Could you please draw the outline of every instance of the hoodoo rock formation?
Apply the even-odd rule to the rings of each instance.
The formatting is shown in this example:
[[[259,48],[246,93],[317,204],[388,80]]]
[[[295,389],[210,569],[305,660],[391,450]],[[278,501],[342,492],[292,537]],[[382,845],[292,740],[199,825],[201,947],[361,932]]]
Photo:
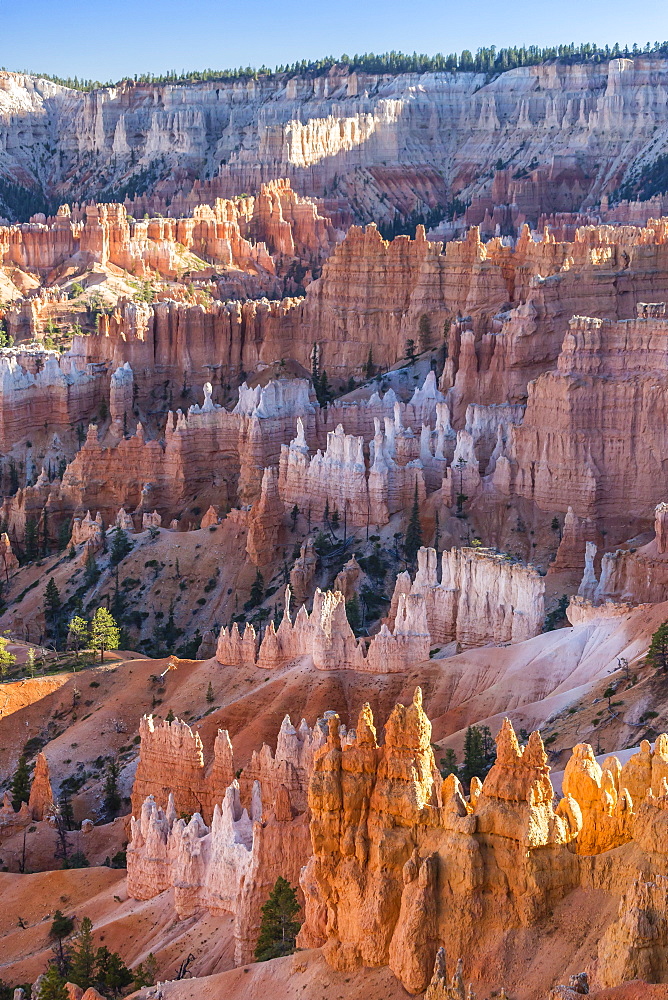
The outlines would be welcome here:
[[[464,646],[476,646],[494,642],[522,641],[539,633],[544,622],[544,581],[533,567],[520,564],[492,550],[464,547],[443,552],[441,558],[441,581],[437,580],[437,554],[434,549],[422,547],[418,553],[418,570],[412,582],[408,573],[398,575],[390,613],[391,620],[402,594],[421,598],[425,601],[428,630],[433,644],[456,641]]]
[[[374,55],[323,69],[121,84],[81,91],[25,74],[0,73],[0,705],[1,969],[3,982],[33,983],[51,960],[53,913],[93,920],[96,947],[122,948],[137,985],[156,961],[159,984],[138,988],[141,999],[329,993],[342,999],[424,994],[427,1000],[501,998],[643,1000],[668,977],[668,746],[666,686],[668,595],[668,192],[667,43],[639,52],[561,49],[549,60],[530,50],[489,55],[489,72],[468,72],[456,57],[447,72],[366,72]],[[297,955],[254,965],[264,906],[275,887],[300,924]],[[58,947],[61,972],[71,946]]]
[[[665,123],[665,107],[650,95],[661,91],[667,73],[665,58],[639,54],[576,64],[560,60],[516,68],[489,78],[473,72],[373,74],[338,64],[315,76],[263,75],[253,79],[151,84],[127,82],[90,93],[73,91],[39,78],[5,73],[0,111],[6,148],[5,173],[23,183],[42,181],[34,166],[43,161],[48,149],[43,122],[60,153],[50,185],[61,194],[92,195],[103,188],[113,190],[141,171],[155,178],[149,192],[129,203],[138,218],[149,208],[185,214],[201,201],[259,190],[262,182],[285,176],[297,191],[320,197],[331,194],[366,218],[392,219],[395,209],[405,214],[444,203],[454,194],[473,202],[466,214],[470,221],[506,227],[530,217],[536,225],[540,214],[584,212],[614,188],[638,158],[658,155],[652,141]],[[280,239],[281,225],[272,219],[273,198],[266,197],[267,239]],[[284,219],[297,214],[278,189]]]
[[[425,603],[421,595],[399,595],[393,632],[384,624],[365,649],[364,643],[356,639],[346,614],[344,596],[341,592],[316,590],[311,614],[303,604],[292,621],[290,614],[291,593],[287,587],[284,615],[277,629],[271,621],[260,642],[253,626],[248,622],[241,633],[236,622],[229,628],[223,626],[218,640],[216,658],[222,665],[256,665],[263,669],[272,669],[302,657],[309,657],[314,667],[320,670],[353,670],[374,673],[406,672],[410,665],[428,658],[430,645]]]
[[[484,965],[498,946],[498,913],[503,913],[504,929],[541,926],[557,901],[581,890],[599,892],[625,882],[631,856],[604,853],[633,840],[652,874],[645,888],[629,885],[626,907],[633,907],[640,922],[662,896],[667,861],[659,839],[663,834],[668,797],[663,783],[658,798],[652,791],[652,775],[666,766],[665,737],[660,738],[653,753],[647,744],[624,767],[612,756],[602,771],[588,746],[576,747],[564,783],[564,797],[556,809],[541,737],[535,732],[522,750],[507,719],[498,734],[496,762],[482,784],[474,779],[468,801],[454,775],[442,780],[436,771],[430,743],[431,729],[417,691],[411,707],[397,706],[386,724],[384,745],[379,746],[368,705],[361,712],[354,742],[342,747],[333,718],[327,743],[316,753],[309,793],[313,855],[302,875],[307,917],[300,936],[304,946],[322,945],[328,962],[340,969],[388,964],[410,992],[420,992],[428,986],[439,940],[447,940],[455,954],[476,954],[476,973],[484,975]],[[623,903],[619,922],[612,922],[598,949],[597,976],[603,986],[639,976],[654,976],[668,939],[662,921],[650,917],[651,929],[627,920]],[[634,807],[627,781],[637,797]]]

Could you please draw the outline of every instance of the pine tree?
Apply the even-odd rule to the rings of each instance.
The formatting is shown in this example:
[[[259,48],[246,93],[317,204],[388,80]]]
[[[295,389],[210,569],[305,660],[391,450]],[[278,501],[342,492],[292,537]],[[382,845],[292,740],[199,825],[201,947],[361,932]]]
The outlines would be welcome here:
[[[668,620],[660,626],[652,636],[651,643],[646,658],[646,663],[652,667],[663,672],[668,672]]]
[[[168,651],[173,649],[176,642],[182,632],[176,625],[174,615],[174,606],[172,602],[170,606],[167,620],[162,629],[162,639],[165,644]]]
[[[84,577],[84,581],[86,588],[93,587],[101,575],[94,555],[91,549],[89,550],[86,559]]]
[[[61,790],[58,802],[59,810],[59,814],[66,830],[69,831],[73,829],[74,825],[74,815],[69,792],[65,786]]]
[[[299,507],[296,503],[292,509],[290,514],[292,527],[292,531],[294,532],[296,528],[296,522],[300,512]]]
[[[94,983],[95,960],[96,954],[92,935],[93,925],[89,917],[83,917],[78,931],[70,951],[70,968],[68,972],[68,980],[85,990]]]
[[[46,558],[48,551],[49,534],[48,531],[48,518],[46,509],[45,509],[42,516],[41,527],[41,550],[40,552],[41,558]]]
[[[461,773],[462,780],[468,784],[474,776],[482,778],[487,770],[484,750],[483,737],[480,729],[475,726],[469,726],[466,731],[464,745],[464,758]]]
[[[118,565],[132,549],[133,546],[124,530],[118,525],[115,529],[112,541],[110,556],[110,562],[112,566]]]
[[[35,1000],[68,1000],[69,994],[65,986],[65,980],[59,971],[56,965],[50,965],[40,981],[39,993]]]
[[[68,956],[63,943],[64,939],[71,934],[75,923],[71,917],[66,917],[59,908],[54,912],[54,918],[50,930],[50,936],[56,940],[55,950],[57,959],[58,971],[60,975],[64,975],[67,969],[68,963]]]
[[[432,337],[431,324],[429,317],[425,312],[420,317],[418,329],[418,340],[421,351],[425,351],[430,347]]]
[[[8,651],[9,640],[7,638],[0,636],[0,678],[4,676],[9,668],[16,663],[16,656]]]
[[[44,615],[46,622],[52,626],[56,624],[62,608],[62,602],[58,588],[53,577],[50,577],[45,590],[44,607]]]
[[[157,961],[153,953],[150,952],[145,962],[139,964],[134,971],[133,986],[136,991],[144,987],[154,985],[157,973]]]
[[[332,393],[326,370],[323,370],[320,379],[319,385],[320,389],[319,396],[319,401],[321,406],[325,406],[330,401]]]
[[[71,521],[69,518],[62,522],[58,529],[57,538],[58,550],[60,551],[64,550],[67,546],[71,536],[71,530],[72,526]]]
[[[175,720],[175,716],[173,711],[170,707],[166,716],[165,720],[166,722],[171,724]]]
[[[370,346],[368,355],[367,360],[364,366],[364,373],[367,380],[370,380],[373,376],[375,372],[375,366],[374,366],[372,349]]]
[[[458,776],[459,774],[456,753],[452,748],[447,748],[444,753],[443,757],[440,761],[440,772],[442,777],[445,778],[451,774]]]
[[[33,517],[29,517],[26,521],[24,538],[25,554],[26,561],[30,562],[36,560],[38,553],[38,529],[36,521]]]
[[[95,983],[107,988],[113,995],[117,995],[123,988],[131,983],[133,979],[132,974],[125,965],[118,953],[110,951],[105,945],[98,949],[96,956]]]
[[[255,951],[255,957],[259,962],[294,953],[295,948],[295,940],[301,924],[293,919],[300,909],[295,891],[283,877],[279,876],[267,901],[263,906],[260,933]]]
[[[320,375],[319,364],[319,349],[317,343],[314,343],[311,354],[311,378],[313,387],[317,397],[319,398]]]
[[[406,534],[404,545],[405,554],[409,564],[414,565],[417,558],[417,553],[423,542],[421,525],[419,515],[418,490],[416,479],[414,493],[414,498]]]
[[[79,650],[86,645],[90,638],[90,626],[86,619],[80,616],[74,616],[69,622],[68,626],[69,634],[78,659]]]
[[[414,339],[410,338],[405,342],[405,348],[404,359],[412,363],[416,359],[415,347],[415,343]]]
[[[215,697],[211,681],[209,682],[206,695],[206,700],[209,704],[213,703]]]
[[[121,797],[118,788],[117,780],[118,778],[118,765],[116,761],[112,760],[108,767],[105,782],[105,788],[104,803],[107,813],[113,817],[119,810],[121,803]]]
[[[28,803],[30,792],[30,774],[25,754],[21,754],[10,786],[12,798],[12,804],[15,811],[19,810],[22,802]]]
[[[259,569],[257,569],[255,579],[250,590],[248,605],[251,608],[255,607],[262,602],[264,595],[264,578]]]
[[[118,648],[120,643],[120,631],[113,617],[107,609],[100,607],[95,612],[91,625],[91,639],[93,647],[100,650],[100,662],[103,662],[105,650]]]

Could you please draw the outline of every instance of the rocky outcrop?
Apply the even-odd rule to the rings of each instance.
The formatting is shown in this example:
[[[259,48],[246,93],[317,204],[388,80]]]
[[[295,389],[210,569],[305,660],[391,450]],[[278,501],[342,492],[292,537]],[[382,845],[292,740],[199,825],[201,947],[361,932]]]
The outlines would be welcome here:
[[[206,823],[211,823],[215,806],[221,803],[237,769],[231,742],[227,730],[219,730],[213,746],[213,757],[205,768],[203,747],[199,734],[180,720],[156,724],[151,716],[144,716],[140,723],[140,753],[132,794],[133,814],[138,817],[144,801],[150,794],[158,807],[166,810],[170,796],[177,815],[198,813]],[[296,731],[286,715],[279,732],[275,754],[267,745],[253,754],[250,764],[244,768],[241,783],[242,799],[250,806],[254,782],[259,782],[258,787],[266,802],[273,801],[281,785],[288,790],[294,803],[304,811],[311,757],[324,738],[322,727],[317,724],[312,731],[303,720]]]
[[[36,374],[18,361],[15,353],[5,350],[0,358],[0,446],[4,452],[10,452],[17,443],[43,435],[45,431],[52,437],[82,422],[86,423],[97,411],[106,393],[105,380],[99,372],[91,373],[76,367],[66,358],[47,353],[37,355],[38,364]]]
[[[248,524],[248,532],[246,550],[252,564],[259,568],[271,564],[275,558],[281,525],[285,514],[283,506],[279,498],[277,469],[273,468],[266,468],[263,476],[260,497],[251,509]]]
[[[151,718],[143,718],[140,725],[140,757],[132,793],[131,841],[128,847],[128,894],[135,899],[150,899],[173,886],[176,915],[184,919],[202,908],[215,915],[225,912],[234,914],[235,963],[251,962],[261,920],[261,908],[279,875],[297,887],[300,870],[310,855],[307,790],[315,753],[325,740],[326,723],[320,719],[312,731],[303,720],[297,731],[286,716],[278,734],[275,754],[267,745],[253,753],[238,782],[234,777],[235,764],[228,732],[219,729],[209,769],[205,769],[200,736],[179,720],[155,726]]]
[[[294,598],[296,604],[300,606],[305,603],[310,595],[311,585],[315,575],[318,559],[314,544],[314,539],[310,537],[301,545],[299,557],[295,561],[290,572],[290,591]],[[336,585],[334,589],[342,589]]]
[[[664,497],[664,481],[652,473],[652,456],[666,449],[663,426],[653,419],[658,396],[666,392],[667,372],[663,347],[668,329],[668,320],[648,314],[639,307],[639,318],[622,322],[578,317],[572,319],[555,372],[546,373],[530,386],[524,423],[513,428],[511,450],[517,470],[515,489],[518,494],[532,499],[544,510],[566,510],[570,505],[579,517],[616,517],[622,509],[630,522],[653,519],[655,506]],[[633,413],[633,421],[624,420],[627,413]]]
[[[565,770],[562,787],[565,796],[569,796],[577,802],[582,815],[582,827],[574,843],[577,854],[592,855],[601,853],[631,840],[633,835],[633,800],[628,790],[622,783],[622,769],[616,757],[608,758],[601,769],[589,744],[578,744],[574,748]]]
[[[556,556],[547,570],[550,574],[566,570],[582,570],[585,564],[586,543],[601,540],[594,521],[577,517],[574,512],[572,506],[568,505],[564,521]]]
[[[302,510],[310,510],[313,517],[321,521],[326,510],[338,512],[339,518],[352,526],[387,523],[391,515],[409,505],[412,500],[416,485],[420,501],[426,494],[424,464],[417,455],[400,464],[396,461],[397,439],[394,433],[395,427],[386,417],[386,428],[392,427],[391,434],[382,432],[379,419],[375,418],[375,434],[370,446],[371,458],[367,474],[363,436],[346,435],[343,424],[338,424],[335,431],[327,432],[327,448],[310,457],[302,421],[298,420],[296,437],[287,445],[282,445],[279,472],[279,493],[287,509],[291,509],[295,504]],[[427,465],[432,464],[431,433],[425,424],[428,441],[426,448]],[[412,433],[409,438],[416,443]]]
[[[232,913],[234,917],[235,963],[239,965],[252,960],[261,922],[261,908],[279,876],[296,886],[310,847],[307,817],[293,811],[288,790],[282,785],[272,803],[263,800],[259,782],[254,783],[250,812],[241,807],[238,782],[234,781],[226,790],[221,803],[215,805],[210,828],[206,826],[197,811],[189,820],[177,819],[173,798],[170,794],[166,812],[157,806],[152,796],[147,797],[137,818],[131,818],[131,840],[127,848],[128,868],[128,894],[134,899],[150,899],[169,888],[174,888],[174,907],[179,918],[186,918],[203,909],[212,914]]]
[[[407,572],[398,575],[388,620],[393,621],[394,611],[402,594],[420,596],[425,601],[428,629],[433,644],[456,641],[464,646],[478,646],[490,643],[521,641],[540,633],[544,620],[544,581],[536,569],[517,562],[491,549],[466,547],[443,551],[441,558],[441,581],[437,576],[437,554],[434,549],[422,547],[418,553],[418,570],[412,582]]]
[[[48,763],[44,754],[40,752],[36,757],[29,798],[28,807],[33,820],[40,821],[46,818],[52,811],[54,807],[54,799],[50,779]]]
[[[87,551],[95,552],[102,548],[103,544],[103,539],[104,527],[101,514],[97,513],[95,519],[92,518],[88,510],[84,518],[74,518],[72,524],[72,532],[69,545],[74,546],[85,545]]]
[[[306,922],[299,937],[304,946],[322,945],[328,962],[340,970],[388,964],[410,992],[420,992],[429,985],[438,939],[446,934],[454,949],[464,948],[501,906],[506,926],[528,926],[547,913],[551,904],[577,884],[577,862],[566,846],[580,830],[575,812],[553,811],[553,793],[540,737],[533,734],[525,751],[520,750],[509,722],[505,722],[497,741],[497,760],[474,801],[467,803],[454,775],[442,782],[436,770],[430,743],[431,730],[418,689],[410,707],[396,706],[385,728],[385,744],[379,747],[369,706],[361,711],[354,744],[342,748],[333,719],[327,744],[317,753],[309,791],[313,855],[301,877],[306,901]]]
[[[292,621],[290,614],[291,594],[287,587],[284,615],[277,629],[271,621],[260,643],[254,629],[248,622],[242,634],[236,622],[229,628],[225,626],[221,629],[215,656],[220,664],[233,666],[256,665],[263,669],[273,669],[302,657],[310,657],[315,668],[321,670],[341,670],[346,669],[376,673],[395,673],[407,671],[411,665],[428,658],[430,643],[424,601],[420,595],[399,595],[393,632],[384,624],[366,648],[362,641],[356,639],[346,615],[344,595],[338,592],[316,590],[310,615],[303,604]]]
[[[668,971],[665,956],[665,943],[668,939],[668,925],[666,921],[666,905],[668,901],[668,876],[663,875],[636,879],[620,901],[618,920],[608,928],[601,941],[598,952],[599,977],[603,986],[615,986],[627,979],[638,979],[650,982],[664,980]]]
[[[295,282],[278,278],[277,270],[286,274],[298,264],[319,268],[339,238],[329,219],[320,215],[313,201],[295,195],[288,180],[277,180],[261,186],[258,197],[235,200],[216,198],[211,205],[194,205],[186,217],[175,219],[158,217],[135,220],[121,204],[88,204],[82,208],[63,205],[53,218],[36,217],[29,223],[0,229],[0,266],[47,275],[62,268],[117,267],[142,280],[160,277],[175,280],[193,271],[201,279],[228,268],[248,279],[237,286],[248,292],[264,292],[276,296],[295,290]],[[42,323],[34,316],[32,333],[42,329]]]
[[[7,533],[3,532],[0,536],[0,553],[2,560],[2,565],[1,572],[6,581],[10,578],[19,567],[19,561],[12,549],[11,541]]]

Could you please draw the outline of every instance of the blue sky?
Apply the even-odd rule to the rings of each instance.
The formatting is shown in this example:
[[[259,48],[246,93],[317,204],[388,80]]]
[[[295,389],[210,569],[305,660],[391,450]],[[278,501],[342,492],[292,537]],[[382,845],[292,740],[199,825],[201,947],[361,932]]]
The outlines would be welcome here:
[[[586,41],[626,44],[668,40],[668,5],[662,0],[629,4],[627,0],[477,0],[465,4],[459,0],[287,0],[281,3],[261,0],[84,0],[0,0],[0,67],[107,80],[143,72],[283,63],[335,54],[396,49],[411,52],[449,52],[486,45],[553,44]]]

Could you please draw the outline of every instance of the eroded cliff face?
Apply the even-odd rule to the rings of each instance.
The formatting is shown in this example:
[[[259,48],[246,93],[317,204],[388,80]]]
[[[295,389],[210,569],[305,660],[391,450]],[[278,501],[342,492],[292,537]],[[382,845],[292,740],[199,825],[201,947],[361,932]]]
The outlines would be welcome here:
[[[498,739],[497,761],[481,789],[478,781],[467,805],[456,777],[443,782],[436,770],[430,743],[431,728],[418,690],[410,707],[397,706],[386,725],[384,746],[378,747],[370,710],[366,705],[359,718],[355,745],[342,749],[333,727],[327,745],[316,756],[309,794],[313,855],[302,876],[308,914],[301,939],[304,944],[323,944],[328,961],[340,969],[388,964],[410,992],[421,992],[428,985],[438,942],[446,933],[451,953],[464,954],[474,933],[480,934],[503,911],[508,926],[529,926],[543,917],[550,906],[578,882],[575,858],[564,846],[578,834],[578,819],[568,811],[553,812],[551,787],[540,738],[535,733],[523,754],[507,721]]]
[[[261,182],[287,176],[299,192],[344,199],[361,218],[391,219],[396,205],[404,213],[444,204],[454,194],[476,198],[477,221],[496,204],[517,205],[527,218],[542,212],[577,211],[618,185],[628,167],[643,154],[665,121],[666,61],[640,56],[593,65],[548,64],[511,70],[490,81],[473,73],[376,76],[335,67],[323,77],[277,77],[245,81],[155,85],[126,83],[83,95],[32,77],[3,73],[0,103],[4,171],[19,180],[33,179],[58,196],[114,190],[135,174],[147,175],[148,188],[163,198],[188,197],[196,178],[205,181],[197,195],[226,196],[257,190]],[[505,166],[493,192],[490,178],[499,159]],[[57,159],[46,155],[47,134],[62,153]]]
[[[572,318],[555,371],[546,373],[530,385],[526,414],[521,426],[512,428],[511,452],[519,470],[514,489],[521,495],[532,497],[541,508],[566,510],[570,505],[579,516],[643,518],[651,522],[656,504],[662,500],[666,485],[657,470],[653,456],[664,452],[663,423],[655,418],[665,383],[665,340],[668,329],[662,302],[648,311],[648,306],[638,305],[639,317],[622,322],[578,317]]]
[[[435,770],[430,741],[431,727],[422,708],[419,688],[410,707],[397,706],[386,724],[384,744],[379,745],[368,705],[361,712],[354,742],[342,747],[333,719],[327,744],[316,753],[309,792],[313,854],[300,879],[306,899],[306,921],[299,937],[303,946],[321,945],[329,963],[341,970],[388,964],[409,992],[418,993],[427,987],[439,943],[445,941],[450,955],[467,955],[467,971],[488,981],[490,969],[502,969],[516,983],[525,969],[526,929],[539,937],[559,899],[567,909],[578,892],[580,907],[588,893],[598,894],[599,908],[611,911],[608,926],[600,942],[583,934],[577,944],[590,954],[589,969],[596,985],[617,985],[634,977],[662,978],[667,932],[660,914],[666,879],[666,856],[662,841],[666,818],[666,737],[660,737],[653,750],[647,742],[623,767],[613,755],[600,768],[589,745],[575,747],[564,781],[564,796],[556,808],[543,743],[535,732],[522,749],[507,718],[497,737],[497,759],[483,783],[473,778],[468,799],[454,775],[442,780]],[[627,894],[615,919],[614,903],[621,891]],[[643,870],[646,881],[635,881],[635,873]]]

